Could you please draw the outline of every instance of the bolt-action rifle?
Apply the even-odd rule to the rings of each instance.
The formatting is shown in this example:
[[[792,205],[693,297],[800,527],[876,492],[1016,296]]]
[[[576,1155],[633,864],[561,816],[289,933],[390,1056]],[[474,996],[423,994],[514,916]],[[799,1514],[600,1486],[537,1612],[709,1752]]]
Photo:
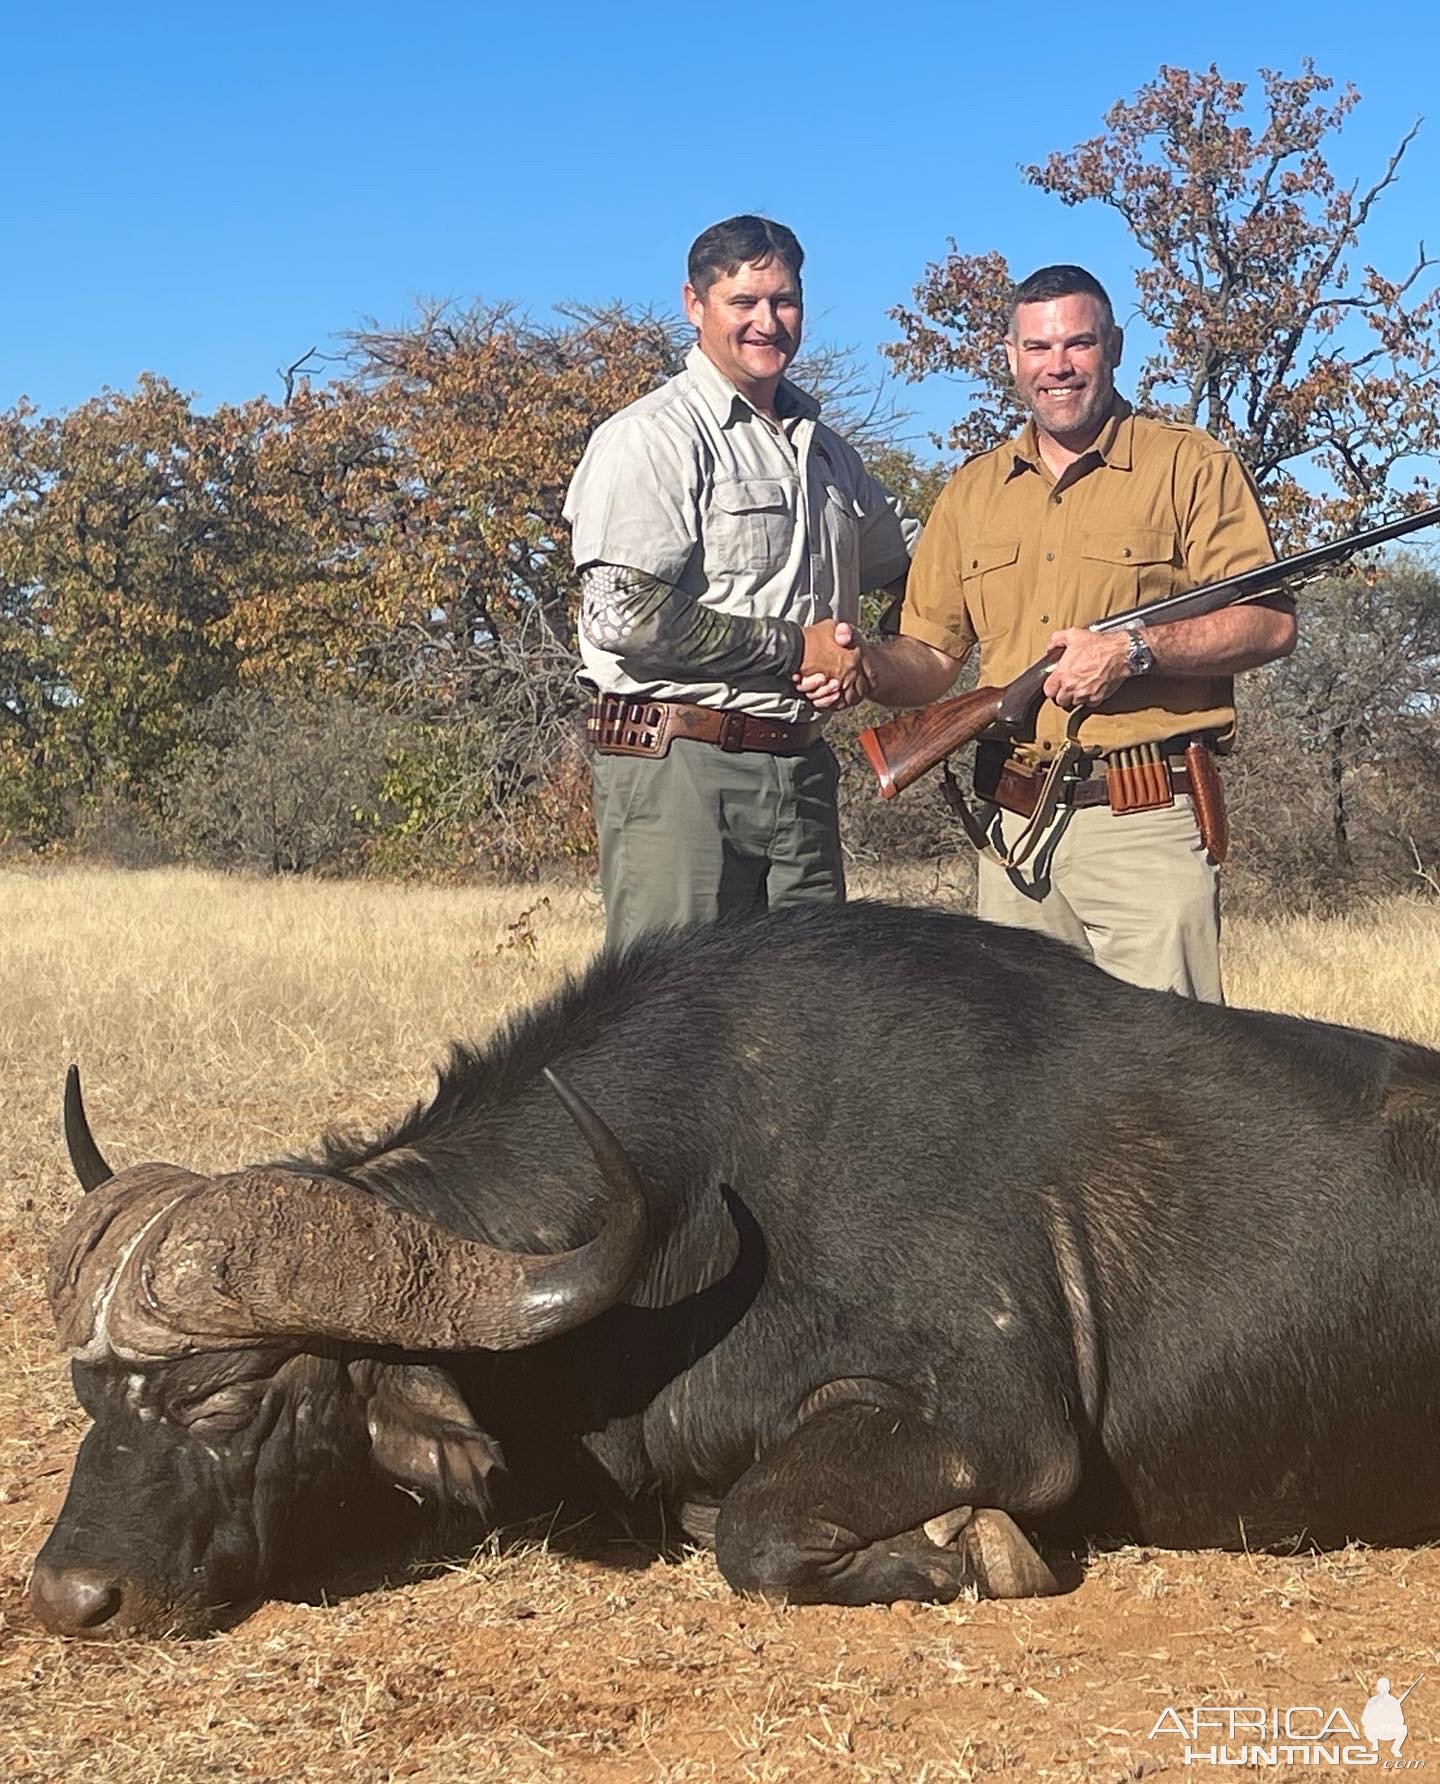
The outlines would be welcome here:
[[[937,764],[983,734],[1004,741],[1024,740],[1032,735],[1044,684],[1062,652],[1053,650],[1003,687],[982,687],[894,717],[860,733],[860,742],[878,779],[882,796],[890,799]],[[1178,621],[1214,612],[1268,593],[1316,579],[1352,555],[1440,522],[1439,504],[1396,521],[1218,581],[1093,622],[1087,630],[1104,634],[1134,625]]]

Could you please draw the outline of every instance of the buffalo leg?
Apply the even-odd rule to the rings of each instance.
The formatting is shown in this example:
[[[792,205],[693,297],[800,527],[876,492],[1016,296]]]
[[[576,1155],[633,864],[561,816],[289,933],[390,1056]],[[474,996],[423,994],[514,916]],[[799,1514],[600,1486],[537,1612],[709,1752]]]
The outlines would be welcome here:
[[[740,1479],[721,1505],[716,1531],[716,1556],[725,1579],[736,1589],[794,1602],[885,1603],[901,1600],[948,1603],[969,1585],[993,1596],[1017,1596],[1057,1589],[1048,1569],[1006,1514],[982,1510],[965,1518],[955,1547],[939,1547],[922,1527],[957,1508],[1000,1498],[1025,1499],[1004,1489],[1004,1483],[977,1478],[954,1440],[911,1411],[848,1403],[818,1412]]]

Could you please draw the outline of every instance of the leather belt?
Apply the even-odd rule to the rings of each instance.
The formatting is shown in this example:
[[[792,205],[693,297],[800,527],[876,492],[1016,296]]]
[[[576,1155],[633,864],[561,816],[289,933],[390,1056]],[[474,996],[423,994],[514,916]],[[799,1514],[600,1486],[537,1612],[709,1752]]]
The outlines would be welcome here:
[[[1035,815],[1045,777],[1044,769],[1033,770],[1013,760],[1006,744],[982,741],[977,748],[975,767],[975,790],[978,797],[1025,818]],[[1082,774],[1062,779],[1056,803],[1080,809],[1112,803],[1108,772],[1103,758],[1086,758]],[[1182,748],[1177,753],[1174,740],[1161,745],[1171,797],[1191,794],[1192,784]]]
[[[609,694],[596,697],[587,714],[587,738],[597,753],[662,758],[677,738],[710,744],[727,753],[759,752],[777,755],[799,755],[811,747],[823,736],[824,722],[819,720],[795,723],[759,718],[741,712],[684,702],[634,700]]]

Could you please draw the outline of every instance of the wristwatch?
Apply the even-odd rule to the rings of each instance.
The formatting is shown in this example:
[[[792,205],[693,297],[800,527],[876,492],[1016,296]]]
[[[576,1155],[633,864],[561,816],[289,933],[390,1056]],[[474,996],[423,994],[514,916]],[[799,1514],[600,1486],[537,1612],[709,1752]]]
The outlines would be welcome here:
[[[1126,674],[1132,677],[1147,674],[1154,666],[1155,660],[1153,651],[1145,635],[1143,623],[1137,622],[1124,628],[1129,640],[1126,659]]]

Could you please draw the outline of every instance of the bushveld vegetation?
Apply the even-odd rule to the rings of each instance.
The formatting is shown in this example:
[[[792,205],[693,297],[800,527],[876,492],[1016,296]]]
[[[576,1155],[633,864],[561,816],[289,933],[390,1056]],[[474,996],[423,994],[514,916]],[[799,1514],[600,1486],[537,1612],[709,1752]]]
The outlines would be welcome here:
[[[685,333],[673,318],[625,308],[559,310],[546,322],[479,302],[352,334],[337,356],[302,355],[282,376],[280,394],[202,412],[159,375],[52,416],[22,404],[0,418],[0,835],[14,852],[73,852],[124,861],[191,860],[269,871],[529,874],[588,856],[592,846],[573,654],[574,578],[559,510],[569,475],[595,423],[677,369]],[[1429,258],[1387,271],[1362,263],[1373,209],[1391,202],[1411,130],[1369,182],[1342,179],[1330,160],[1356,97],[1305,66],[1294,78],[1266,71],[1255,93],[1217,73],[1169,69],[1107,114],[1100,134],[1023,171],[1064,205],[1102,204],[1124,219],[1137,263],[1135,311],[1154,343],[1135,380],[1142,405],[1200,423],[1231,442],[1255,470],[1284,548],[1355,528],[1425,496],[1418,467],[1440,447],[1438,295]],[[1440,582],[1424,558],[1399,554],[1306,593],[1302,649],[1287,663],[1243,679],[1246,749],[1230,777],[1245,882],[1298,904],[1406,885],[1434,891],[1440,867],[1440,729]],[[997,350],[1011,269],[1000,256],[952,247],[894,312],[900,337],[888,351],[904,377],[944,373],[958,380],[950,453],[987,446],[1017,420]],[[906,444],[902,418],[864,388],[852,358],[832,350],[796,367],[889,481],[927,511],[946,469]],[[943,858],[955,842],[926,792],[881,809],[862,765],[848,752],[849,837],[858,860]]]

